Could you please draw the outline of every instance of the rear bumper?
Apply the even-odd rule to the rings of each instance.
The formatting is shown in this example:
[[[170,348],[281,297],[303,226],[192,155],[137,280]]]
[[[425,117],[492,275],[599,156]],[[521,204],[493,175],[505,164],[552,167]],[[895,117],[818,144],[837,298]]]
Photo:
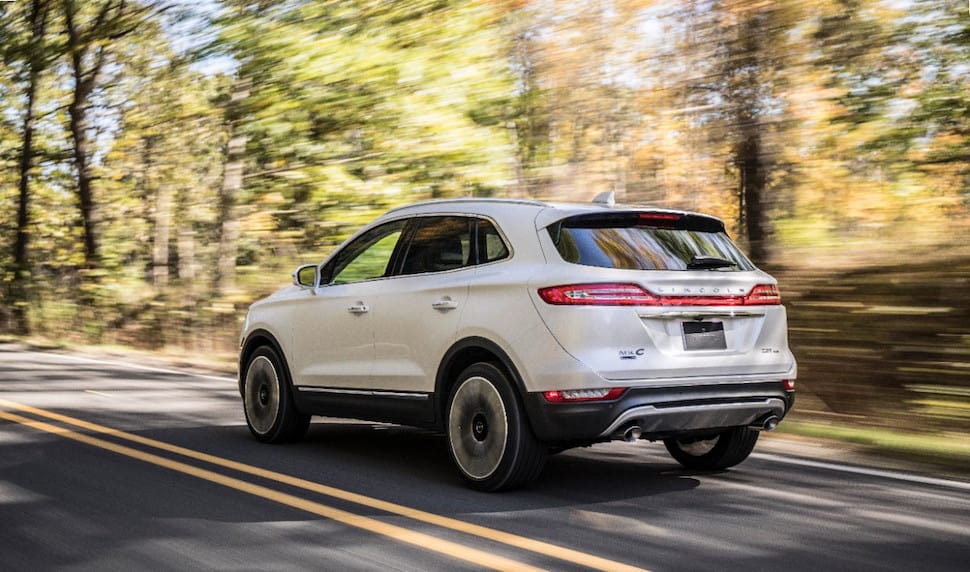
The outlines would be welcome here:
[[[527,393],[525,400],[525,406],[535,434],[540,439],[551,443],[597,441],[619,438],[624,429],[635,425],[640,427],[644,438],[657,439],[679,433],[751,425],[772,415],[781,420],[794,405],[794,392],[785,391],[781,381],[776,381],[695,386],[667,387],[631,387],[619,399],[609,402],[550,403],[545,400],[541,392]]]

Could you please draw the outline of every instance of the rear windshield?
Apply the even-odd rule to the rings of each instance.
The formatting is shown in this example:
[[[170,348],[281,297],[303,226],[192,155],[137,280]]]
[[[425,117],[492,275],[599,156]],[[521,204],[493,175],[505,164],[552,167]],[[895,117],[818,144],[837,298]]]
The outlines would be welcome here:
[[[708,217],[670,213],[635,212],[585,215],[571,217],[552,225],[547,229],[562,258],[567,262],[596,267],[643,270],[689,270],[700,269],[722,271],[747,271],[755,269],[727,235],[721,222]]]

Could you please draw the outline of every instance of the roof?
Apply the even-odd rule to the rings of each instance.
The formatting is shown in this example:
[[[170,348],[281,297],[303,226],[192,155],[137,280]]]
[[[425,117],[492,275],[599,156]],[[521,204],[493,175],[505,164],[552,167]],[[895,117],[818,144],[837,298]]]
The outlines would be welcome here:
[[[421,207],[455,205],[494,204],[512,204],[525,205],[537,207],[548,208],[553,205],[539,200],[506,198],[474,197],[469,198],[437,199],[423,201],[395,208],[386,212],[385,215]]]
[[[442,207],[452,206],[456,208],[480,206],[516,205],[530,207],[538,210],[536,217],[536,228],[543,228],[567,217],[595,212],[614,211],[645,211],[700,216],[715,220],[722,224],[721,219],[711,215],[678,209],[645,205],[610,204],[605,202],[573,203],[548,202],[530,199],[500,198],[476,197],[478,198],[462,198],[429,200],[395,208],[384,214],[382,218],[392,214],[397,214],[412,210],[426,213]]]

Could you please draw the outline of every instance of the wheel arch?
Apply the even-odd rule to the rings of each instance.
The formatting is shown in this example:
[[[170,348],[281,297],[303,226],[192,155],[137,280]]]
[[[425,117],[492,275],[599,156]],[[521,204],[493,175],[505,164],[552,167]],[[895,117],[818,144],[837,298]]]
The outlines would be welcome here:
[[[472,364],[480,362],[490,362],[498,364],[502,371],[512,382],[519,398],[524,404],[524,398],[526,391],[524,383],[518,369],[507,353],[497,344],[489,339],[474,336],[462,339],[452,345],[441,360],[437,372],[434,391],[436,424],[440,429],[444,427],[448,397],[459,373]]]
[[[256,329],[248,334],[241,346],[238,367],[238,388],[241,396],[243,395],[244,387],[244,379],[245,367],[248,362],[250,357],[255,350],[263,346],[269,346],[276,352],[283,366],[287,370],[284,372],[284,381],[292,384],[287,361],[281,345],[272,333],[264,329]]]

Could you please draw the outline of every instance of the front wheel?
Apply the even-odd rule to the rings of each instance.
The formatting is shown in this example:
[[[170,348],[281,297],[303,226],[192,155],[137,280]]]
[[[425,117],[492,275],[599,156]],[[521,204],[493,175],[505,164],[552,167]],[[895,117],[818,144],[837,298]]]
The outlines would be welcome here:
[[[244,374],[243,396],[246,421],[251,432],[258,440],[269,443],[279,443],[301,440],[309,426],[310,416],[299,413],[294,404],[285,366],[276,352],[267,345],[255,350],[247,362]]]
[[[452,458],[467,484],[478,490],[491,491],[510,489],[527,484],[538,476],[545,464],[545,447],[533,434],[515,390],[501,369],[493,363],[475,363],[460,374],[449,396],[447,434]]]
[[[750,455],[758,439],[758,432],[746,427],[736,427],[710,437],[696,439],[672,438],[664,440],[664,444],[673,458],[686,468],[700,470],[716,470],[729,468],[742,462]]]

